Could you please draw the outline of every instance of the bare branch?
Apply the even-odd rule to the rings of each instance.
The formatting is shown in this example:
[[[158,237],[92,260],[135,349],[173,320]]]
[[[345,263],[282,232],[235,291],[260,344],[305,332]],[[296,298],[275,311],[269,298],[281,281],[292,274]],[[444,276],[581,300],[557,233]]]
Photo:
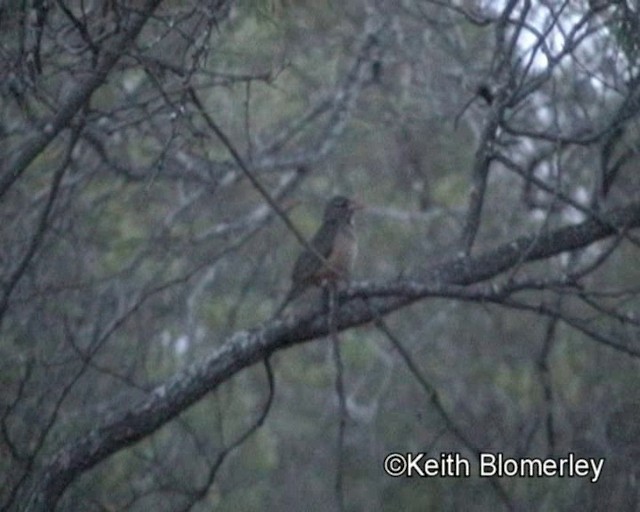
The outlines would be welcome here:
[[[52,508],[69,484],[85,471],[114,453],[146,437],[244,368],[264,359],[272,353],[328,334],[327,316],[316,310],[299,317],[290,318],[285,321],[273,321],[249,331],[240,331],[229,337],[222,347],[211,354],[204,362],[191,366],[156,388],[148,398],[124,411],[116,411],[107,417],[103,425],[63,448],[44,466],[23,500],[25,510],[41,510],[45,507]],[[615,234],[617,229],[640,227],[640,202],[623,209],[608,213],[605,225],[592,220],[556,230],[538,237],[535,247],[531,250],[531,237],[523,237],[477,257],[459,257],[430,269],[420,281],[401,280],[394,283],[375,284],[371,283],[353,287],[346,297],[352,298],[340,307],[336,320],[337,329],[342,330],[367,323],[374,319],[371,308],[363,304],[360,297],[369,297],[378,315],[384,315],[427,297],[445,297],[486,300],[492,297],[502,304],[519,306],[504,299],[499,290],[492,292],[465,289],[465,285],[481,282],[506,270],[521,260],[522,251],[527,251],[526,261],[534,261],[586,246],[599,240]],[[540,313],[559,314],[549,310],[538,307]]]
[[[102,85],[111,69],[119,60],[133,42],[151,15],[161,2],[161,0],[146,0],[139,10],[132,13],[127,27],[106,46],[102,50],[101,56],[95,69],[85,80],[80,81],[73,86],[65,101],[53,118],[44,121],[41,129],[36,130],[26,137],[26,141],[16,150],[3,167],[0,177],[0,199],[32,162],[64,128],[68,126],[74,117],[89,100],[94,92]]]

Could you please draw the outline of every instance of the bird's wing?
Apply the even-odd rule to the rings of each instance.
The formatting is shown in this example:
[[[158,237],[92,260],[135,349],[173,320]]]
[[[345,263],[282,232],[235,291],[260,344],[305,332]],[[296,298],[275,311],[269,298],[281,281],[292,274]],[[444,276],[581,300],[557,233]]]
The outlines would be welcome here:
[[[294,283],[302,283],[313,277],[316,272],[321,268],[322,263],[313,252],[305,249],[300,255],[293,268],[292,279]],[[332,251],[335,238],[340,225],[335,222],[325,222],[311,239],[310,244],[319,254],[325,258],[329,257]]]
[[[339,223],[335,221],[330,221],[322,223],[323,224],[311,240],[310,245],[321,255],[325,258],[329,257],[333,249],[334,242],[339,228]]]

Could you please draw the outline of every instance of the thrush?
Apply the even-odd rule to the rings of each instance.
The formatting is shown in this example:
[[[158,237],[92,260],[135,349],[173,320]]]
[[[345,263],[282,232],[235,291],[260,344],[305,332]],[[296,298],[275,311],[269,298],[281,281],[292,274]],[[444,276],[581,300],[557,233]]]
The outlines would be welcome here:
[[[309,244],[313,251],[306,248],[298,257],[294,265],[291,277],[291,287],[286,297],[276,312],[274,316],[278,316],[290,302],[299,296],[311,286],[323,286],[328,283],[335,283],[341,280],[348,280],[357,254],[357,241],[353,219],[355,211],[362,208],[361,204],[354,200],[341,196],[335,196],[327,204],[324,211],[323,222],[311,240]]]

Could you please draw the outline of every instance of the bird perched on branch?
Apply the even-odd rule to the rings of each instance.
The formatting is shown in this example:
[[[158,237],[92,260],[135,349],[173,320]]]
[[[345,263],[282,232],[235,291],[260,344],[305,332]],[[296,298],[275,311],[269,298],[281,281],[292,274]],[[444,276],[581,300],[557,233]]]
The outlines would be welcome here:
[[[322,224],[311,240],[309,244],[313,251],[306,247],[297,259],[293,268],[291,279],[291,287],[286,297],[276,312],[274,316],[278,316],[290,302],[312,286],[323,286],[328,283],[336,283],[341,280],[348,280],[357,254],[357,240],[353,221],[354,213],[364,207],[358,201],[341,196],[335,196],[326,204]]]

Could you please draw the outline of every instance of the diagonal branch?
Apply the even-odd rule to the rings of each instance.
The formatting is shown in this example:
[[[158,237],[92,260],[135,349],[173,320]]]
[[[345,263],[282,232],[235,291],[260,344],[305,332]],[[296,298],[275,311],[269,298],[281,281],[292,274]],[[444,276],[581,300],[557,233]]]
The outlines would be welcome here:
[[[43,129],[36,129],[26,137],[26,141],[10,157],[0,176],[0,199],[34,160],[64,128],[68,126],[72,119],[89,100],[94,92],[105,82],[108,74],[135,39],[153,12],[162,0],[146,0],[140,8],[132,12],[131,18],[128,28],[115,38],[109,45],[102,49],[101,56],[96,67],[87,79],[76,83],[71,89],[66,100],[55,115],[50,119],[42,122]]]
[[[124,410],[114,411],[104,418],[101,425],[78,439],[71,441],[46,463],[25,491],[22,510],[37,511],[51,510],[67,487],[84,472],[114,454],[151,434],[243,369],[265,359],[274,352],[327,335],[330,329],[325,311],[313,310],[301,316],[268,322],[250,330],[236,332],[218,349],[202,362],[192,365],[157,387],[148,397]],[[640,227],[640,201],[623,208],[604,214],[605,223],[590,220],[546,233],[522,237],[476,257],[458,257],[428,269],[421,281],[398,280],[390,283],[364,283],[352,288],[336,314],[336,327],[338,331],[368,323],[376,318],[361,296],[372,299],[378,314],[386,314],[428,297],[473,298],[473,289],[464,287],[494,277],[522,261],[529,262],[548,258],[584,247],[616,234],[620,230]]]
[[[73,129],[70,140],[62,160],[58,167],[55,171],[53,176],[48,198],[44,208],[42,212],[37,226],[25,253],[19,262],[16,268],[3,285],[0,300],[0,326],[2,325],[5,314],[9,306],[9,302],[12,294],[15,288],[24,275],[32,261],[45,236],[47,230],[54,204],[58,194],[63,177],[71,161],[73,149],[75,148],[82,127],[78,126]]]

